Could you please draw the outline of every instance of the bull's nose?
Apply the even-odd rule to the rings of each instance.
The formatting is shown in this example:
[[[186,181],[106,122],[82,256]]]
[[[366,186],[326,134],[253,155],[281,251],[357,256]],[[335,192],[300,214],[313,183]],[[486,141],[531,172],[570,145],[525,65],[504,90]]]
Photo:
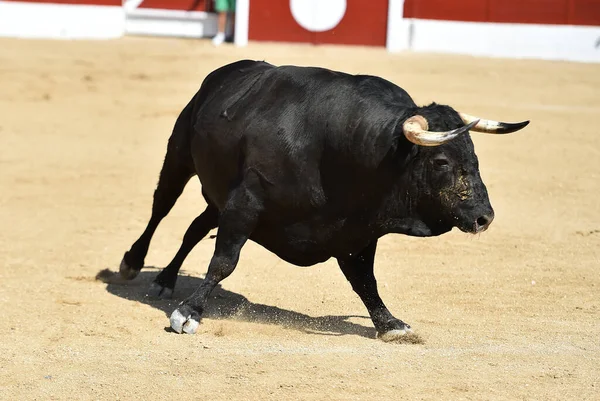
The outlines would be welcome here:
[[[481,216],[476,219],[475,224],[475,232],[479,233],[485,231],[489,226],[492,222],[494,218],[494,214],[495,213],[491,212],[489,213]]]

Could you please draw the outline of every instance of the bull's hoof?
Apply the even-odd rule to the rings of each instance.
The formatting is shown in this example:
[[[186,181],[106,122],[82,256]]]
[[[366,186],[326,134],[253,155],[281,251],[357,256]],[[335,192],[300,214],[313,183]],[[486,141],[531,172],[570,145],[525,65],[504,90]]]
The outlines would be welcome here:
[[[121,277],[126,280],[131,280],[135,278],[139,273],[140,269],[136,269],[129,266],[129,265],[126,261],[126,256],[124,256],[121,262],[119,272]]]
[[[404,322],[398,319],[393,318],[382,325],[378,328],[377,337],[378,338],[385,342],[399,341],[403,341],[409,336],[413,334],[412,330],[410,326]]]
[[[197,312],[193,312],[191,308],[187,306],[182,305],[171,314],[170,319],[170,324],[172,329],[178,333],[195,334],[199,326],[199,315]]]
[[[390,330],[386,332],[382,333],[377,333],[377,338],[378,338],[385,342],[389,342],[401,340],[405,337],[412,333],[412,331],[409,326],[405,326],[407,327],[403,329],[398,329]]]
[[[395,328],[381,333],[379,331],[377,334],[377,338],[385,342],[391,342],[407,344],[423,344],[424,340],[417,334],[413,332],[409,325],[403,323],[403,326],[399,328]]]
[[[148,289],[147,296],[154,299],[171,299],[174,291],[172,288],[164,287],[157,282],[153,282]]]

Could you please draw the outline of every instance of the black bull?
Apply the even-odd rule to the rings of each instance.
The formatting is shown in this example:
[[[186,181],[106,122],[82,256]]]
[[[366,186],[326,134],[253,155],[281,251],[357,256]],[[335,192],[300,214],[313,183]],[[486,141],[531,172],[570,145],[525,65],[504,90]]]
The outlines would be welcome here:
[[[468,130],[495,133],[514,132],[528,123],[509,124],[474,118],[443,105],[433,104],[419,108],[403,89],[381,78],[362,75],[355,76],[320,68],[286,66],[276,67],[267,63],[244,60],[220,68],[210,74],[176,121],[155,193],[151,218],[145,231],[124,256],[119,273],[128,280],[134,278],[143,266],[151,238],[160,221],[167,215],[191,177],[199,176],[207,208],[191,224],[175,257],[157,277],[149,290],[149,295],[164,298],[172,296],[179,269],[188,253],[212,229],[218,227],[215,249],[204,283],[188,298],[179,304],[171,316],[171,327],[178,332],[195,333],[210,292],[235,269],[242,247],[249,238],[292,264],[307,266],[335,257],[343,273],[366,306],[379,336],[388,340],[403,335],[411,328],[389,312],[378,293],[373,267],[378,238],[389,233],[399,233],[414,236],[437,236],[457,227],[462,231],[476,233],[485,230],[492,221],[494,214],[478,170],[478,162]]]

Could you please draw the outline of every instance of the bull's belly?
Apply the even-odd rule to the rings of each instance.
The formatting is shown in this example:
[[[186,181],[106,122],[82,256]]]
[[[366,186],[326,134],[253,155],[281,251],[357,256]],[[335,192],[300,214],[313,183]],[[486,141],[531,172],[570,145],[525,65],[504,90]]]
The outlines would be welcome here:
[[[270,238],[262,237],[254,234],[251,239],[279,257],[289,263],[299,266],[310,266],[327,261],[327,260],[333,256],[331,253],[311,242],[294,240],[289,242],[275,241]]]
[[[264,247],[286,261],[299,266],[308,266],[324,262],[332,257],[343,257],[360,251],[366,247],[373,239],[363,227],[349,226],[340,221],[328,224],[318,223],[298,223],[285,226],[259,225],[255,230],[250,239]]]

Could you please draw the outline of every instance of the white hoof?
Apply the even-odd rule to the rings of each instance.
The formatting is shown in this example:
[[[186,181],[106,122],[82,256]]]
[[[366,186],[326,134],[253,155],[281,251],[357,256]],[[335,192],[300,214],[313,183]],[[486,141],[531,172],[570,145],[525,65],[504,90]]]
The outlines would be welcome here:
[[[187,321],[183,326],[183,331],[188,334],[195,334],[199,326],[199,322],[191,318],[187,320]]]
[[[172,329],[179,333],[195,334],[199,326],[199,322],[189,316],[184,316],[177,308],[172,314],[170,318],[170,324]]]
[[[377,337],[383,341],[385,342],[389,342],[401,340],[411,333],[412,333],[412,329],[406,328],[408,329],[399,329],[391,330],[387,332],[380,334],[378,333]]]
[[[170,324],[172,329],[181,334],[183,331],[183,327],[187,320],[187,318],[180,313],[178,309],[176,309],[172,314],[170,317]]]

